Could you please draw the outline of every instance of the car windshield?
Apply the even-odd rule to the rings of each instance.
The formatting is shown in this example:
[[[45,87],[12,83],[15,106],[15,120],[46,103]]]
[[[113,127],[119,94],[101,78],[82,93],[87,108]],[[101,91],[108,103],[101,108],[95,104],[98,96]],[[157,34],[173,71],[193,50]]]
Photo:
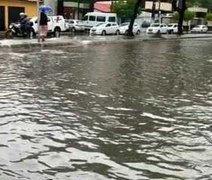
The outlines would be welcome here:
[[[168,27],[170,27],[175,26],[173,24],[169,24]]]
[[[121,26],[126,26],[130,24],[128,23],[123,23],[119,26],[123,27]]]
[[[159,24],[151,24],[151,27],[159,27],[161,25]]]
[[[97,27],[103,25],[105,23],[100,23],[95,26]]]

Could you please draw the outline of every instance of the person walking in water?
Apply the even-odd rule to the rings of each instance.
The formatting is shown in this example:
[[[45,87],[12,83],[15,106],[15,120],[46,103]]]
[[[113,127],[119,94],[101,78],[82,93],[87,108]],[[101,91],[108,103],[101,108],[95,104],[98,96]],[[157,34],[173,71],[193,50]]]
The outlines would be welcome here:
[[[47,36],[48,28],[48,18],[46,14],[45,15],[45,11],[41,11],[40,16],[40,35],[42,42],[45,41],[45,37]]]

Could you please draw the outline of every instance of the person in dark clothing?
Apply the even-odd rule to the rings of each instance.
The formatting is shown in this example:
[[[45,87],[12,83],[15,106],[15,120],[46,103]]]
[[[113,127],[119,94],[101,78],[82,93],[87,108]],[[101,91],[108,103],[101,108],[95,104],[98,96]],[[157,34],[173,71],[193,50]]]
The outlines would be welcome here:
[[[40,16],[40,36],[43,42],[44,40],[45,42],[45,37],[47,36],[48,28],[48,18],[44,11],[41,11]]]
[[[19,19],[20,24],[20,28],[22,33],[26,32],[26,27],[25,26],[27,22],[27,15],[25,13],[21,12],[20,15],[20,21]]]

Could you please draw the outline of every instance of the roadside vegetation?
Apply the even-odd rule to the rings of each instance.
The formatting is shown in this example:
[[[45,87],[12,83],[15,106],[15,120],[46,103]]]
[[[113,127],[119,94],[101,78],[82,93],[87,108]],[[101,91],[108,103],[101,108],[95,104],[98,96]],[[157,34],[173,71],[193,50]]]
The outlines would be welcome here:
[[[172,3],[173,10],[175,11],[174,15],[174,19],[178,21],[178,33],[179,35],[183,34],[183,21],[186,21],[188,25],[190,20],[191,21],[195,16],[196,15],[192,12],[187,11],[187,7],[197,6],[202,7],[208,8],[210,12],[212,12],[212,0],[178,0],[181,2],[177,4],[177,0],[168,0],[168,2]],[[145,0],[120,0],[114,2],[112,8],[113,12],[116,12],[118,16],[122,20],[126,19],[130,19],[130,23],[129,27],[128,36],[133,36],[133,25],[137,15],[141,13],[143,7],[141,6],[145,4]],[[207,13],[207,17],[206,15],[207,20],[211,21],[212,19],[212,13]],[[152,0],[156,2],[158,0]]]

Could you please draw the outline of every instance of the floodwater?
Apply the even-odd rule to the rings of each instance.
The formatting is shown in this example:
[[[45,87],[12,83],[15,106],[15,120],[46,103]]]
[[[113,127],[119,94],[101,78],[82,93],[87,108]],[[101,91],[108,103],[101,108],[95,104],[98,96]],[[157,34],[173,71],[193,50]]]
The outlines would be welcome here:
[[[204,39],[189,40],[133,42],[116,44],[88,45],[79,48],[61,47],[53,49],[39,49],[29,50],[21,49],[0,51],[0,180],[125,180],[166,179],[170,180],[193,179],[205,180],[212,179],[212,49],[212,41]]]

